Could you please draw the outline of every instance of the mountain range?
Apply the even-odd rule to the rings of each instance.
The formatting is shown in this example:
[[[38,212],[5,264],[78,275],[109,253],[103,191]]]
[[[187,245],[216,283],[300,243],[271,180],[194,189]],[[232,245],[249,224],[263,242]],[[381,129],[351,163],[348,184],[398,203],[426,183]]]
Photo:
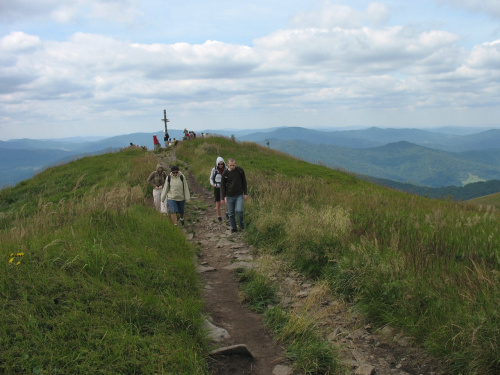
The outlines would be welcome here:
[[[500,180],[500,129],[489,129],[475,133],[451,128],[440,130],[370,128],[351,130],[318,130],[299,127],[282,127],[261,130],[244,129],[208,130],[203,132],[228,136],[233,136],[239,141],[255,142],[284,152],[310,162],[322,164],[332,168],[343,169],[385,185],[417,193],[421,187],[427,196],[431,188],[455,187],[459,188],[471,183]],[[12,185],[51,165],[57,164],[85,155],[127,147],[130,143],[152,147],[155,133],[162,144],[163,131],[154,133],[136,133],[105,138],[73,138],[46,140],[20,139],[0,142],[0,186]],[[489,194],[497,192],[498,184],[481,184],[482,193]],[[170,138],[182,139],[181,130],[169,129]],[[472,191],[477,190],[468,188],[468,195],[477,196]],[[486,185],[489,190],[484,191]]]
[[[461,186],[472,182],[493,180],[500,179],[500,148],[484,150],[472,150],[465,152],[448,152],[424,147],[405,141],[390,143],[383,146],[359,149],[322,144],[315,144],[303,141],[290,140],[286,141],[273,139],[268,142],[271,147],[310,162],[322,164],[337,169],[344,169],[358,174],[424,186],[439,187],[452,185]]]
[[[478,133],[462,135],[436,132],[419,129],[385,129],[374,127],[356,130],[332,131],[321,131],[297,127],[286,127],[267,132],[262,131],[245,135],[238,139],[261,143],[273,139],[285,141],[290,140],[302,141],[314,144],[339,146],[356,149],[362,149],[383,146],[389,143],[404,141],[432,149],[453,152],[460,152],[473,150],[496,149],[500,148],[500,129],[492,129]]]

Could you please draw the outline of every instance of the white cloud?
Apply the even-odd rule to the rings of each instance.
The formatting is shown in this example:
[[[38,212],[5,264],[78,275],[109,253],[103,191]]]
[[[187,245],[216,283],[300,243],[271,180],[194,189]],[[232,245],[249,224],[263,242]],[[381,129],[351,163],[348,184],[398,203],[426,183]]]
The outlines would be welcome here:
[[[0,50],[4,51],[8,53],[16,52],[20,52],[34,49],[42,45],[39,37],[26,34],[22,32],[11,32],[10,34],[0,39]]]
[[[491,42],[487,42],[475,47],[472,51],[468,59],[467,63],[471,68],[481,69],[496,73],[495,75],[500,76],[500,40]]]
[[[362,26],[367,22],[377,25],[382,25],[387,21],[390,15],[386,6],[382,3],[375,2],[369,4],[365,11],[360,11],[346,5],[331,4],[330,2],[325,2],[319,10],[315,11],[305,11],[301,12],[294,17],[291,22],[292,27],[299,28],[315,27],[316,28],[331,28],[335,27],[348,28],[357,28]]]
[[[305,125],[304,121],[326,126],[338,121],[345,125],[391,125],[407,116],[408,122],[425,118],[421,113],[432,113],[435,125],[443,125],[441,116],[463,122],[478,120],[475,113],[455,117],[458,110],[483,109],[500,100],[500,41],[485,41],[468,50],[460,45],[462,35],[439,28],[415,24],[387,24],[392,15],[384,3],[365,3],[362,11],[346,6],[327,2],[308,12],[303,11],[291,20],[291,26],[255,38],[252,43],[232,43],[211,39],[198,43],[156,41],[148,43],[118,38],[102,33],[80,31],[57,40],[22,31],[12,31],[0,38],[0,116],[3,128],[9,123],[10,132],[58,124],[73,132],[101,132],[112,124],[143,120],[166,107],[176,111],[178,117],[191,124],[200,121],[200,129],[207,126],[205,120],[251,125],[255,126],[257,117],[268,126],[283,124]],[[87,2],[80,0],[64,14],[63,2],[57,1],[37,3],[49,16],[62,9],[61,20],[85,17],[105,17],[122,5],[121,20],[131,19],[138,14],[132,2]],[[161,124],[156,117],[148,130],[156,130]],[[490,124],[495,121],[492,116],[484,120]]]
[[[458,8],[463,8],[471,11],[484,13],[489,16],[493,18],[500,18],[500,2],[497,0],[437,0],[442,3],[446,3]]]
[[[2,1],[0,4],[0,19],[9,23],[21,20],[29,19],[47,21],[48,18],[57,23],[67,23],[75,20],[80,17],[93,18],[99,18],[121,22],[131,22],[139,13],[137,10],[136,0],[74,0],[70,1],[66,0],[17,0],[15,1]]]

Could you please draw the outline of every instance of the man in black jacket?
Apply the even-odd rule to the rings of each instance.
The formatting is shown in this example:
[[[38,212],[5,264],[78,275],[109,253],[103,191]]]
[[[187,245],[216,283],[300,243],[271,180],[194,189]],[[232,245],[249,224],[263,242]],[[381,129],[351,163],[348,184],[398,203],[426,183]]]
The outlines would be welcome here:
[[[237,228],[235,216],[237,212],[240,229],[244,230],[243,209],[243,202],[248,198],[247,183],[244,171],[241,167],[236,166],[236,160],[232,158],[228,160],[228,169],[222,174],[221,193],[221,198],[225,200],[226,206],[228,210],[229,218],[231,226],[231,232],[233,233],[237,232]]]

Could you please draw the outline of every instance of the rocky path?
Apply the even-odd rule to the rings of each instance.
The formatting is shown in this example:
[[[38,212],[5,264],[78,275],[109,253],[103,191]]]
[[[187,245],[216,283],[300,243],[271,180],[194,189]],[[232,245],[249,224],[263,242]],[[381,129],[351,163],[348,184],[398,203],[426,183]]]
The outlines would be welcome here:
[[[253,312],[240,303],[238,291],[238,282],[235,277],[234,268],[251,266],[253,259],[251,247],[242,241],[240,234],[231,234],[227,222],[219,223],[216,218],[212,192],[205,191],[189,176],[190,189],[193,201],[202,200],[209,208],[206,212],[199,210],[199,220],[195,222],[189,222],[185,232],[189,239],[201,248],[198,270],[201,274],[205,285],[203,296],[205,303],[205,311],[209,318],[206,323],[211,332],[212,340],[215,346],[219,348],[211,357],[211,365],[213,373],[219,375],[253,374],[257,375],[284,374],[291,374],[291,368],[286,366],[283,348],[274,341],[269,331],[264,327],[261,316]]]
[[[264,327],[261,316],[253,312],[240,303],[237,280],[233,269],[240,267],[257,267],[280,285],[280,295],[283,306],[309,316],[316,322],[319,331],[339,350],[346,374],[367,375],[446,375],[441,365],[422,350],[414,347],[412,338],[401,334],[389,327],[376,331],[359,314],[353,313],[350,307],[330,294],[327,287],[305,279],[300,274],[280,266],[275,259],[254,259],[253,248],[243,241],[241,234],[231,234],[227,221],[221,224],[217,222],[212,192],[200,187],[192,177],[188,176],[193,202],[190,208],[196,211],[196,220],[189,220],[190,212],[186,213],[188,223],[184,229],[187,238],[200,248],[198,268],[204,283],[205,312],[208,317],[206,324],[211,333],[214,348],[221,348],[220,352],[215,351],[211,358],[212,371],[216,375],[256,374],[261,375],[286,375],[295,374],[284,356],[284,348],[274,341],[269,331]],[[197,202],[204,202],[199,207],[195,207]]]

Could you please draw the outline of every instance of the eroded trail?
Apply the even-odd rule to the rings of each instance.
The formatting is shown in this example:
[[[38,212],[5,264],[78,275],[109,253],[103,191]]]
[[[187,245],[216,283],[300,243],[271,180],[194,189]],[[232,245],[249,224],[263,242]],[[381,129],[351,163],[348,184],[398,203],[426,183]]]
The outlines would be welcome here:
[[[284,349],[276,342],[263,324],[262,317],[240,303],[237,280],[233,269],[240,267],[251,267],[254,263],[252,247],[243,241],[240,234],[231,234],[227,221],[217,223],[212,192],[202,188],[188,173],[188,180],[194,203],[188,208],[195,211],[200,220],[189,220],[193,212],[186,213],[188,223],[185,229],[186,237],[201,248],[198,268],[204,283],[205,312],[209,318],[213,336],[214,348],[237,346],[229,355],[214,355],[211,362],[213,374],[220,375],[256,374],[261,375],[292,375],[291,366],[284,357]],[[345,367],[345,373],[359,375],[446,375],[440,363],[427,354],[424,350],[414,347],[412,338],[405,336],[389,327],[376,331],[371,326],[361,315],[353,313],[350,306],[332,296],[324,285],[316,285],[314,281],[304,279],[298,272],[281,272],[274,262],[268,275],[278,283],[283,306],[298,312],[305,311],[313,317],[317,327],[332,344],[339,349],[341,360]],[[201,200],[208,209],[193,207]],[[163,159],[164,165],[169,165],[169,161]]]
[[[205,284],[203,295],[207,313],[212,324],[227,331],[227,335],[224,331],[215,334],[214,341],[215,347],[224,347],[236,345],[244,345],[253,357],[245,355],[244,349],[242,354],[217,355],[212,356],[212,367],[214,374],[251,374],[268,375],[281,369],[280,365],[286,365],[283,355],[284,351],[273,339],[269,331],[264,327],[261,316],[253,312],[239,302],[238,283],[234,274],[235,267],[248,266],[253,259],[249,246],[240,240],[240,235],[231,233],[227,222],[219,223],[215,214],[213,194],[200,187],[190,175],[189,180],[190,187],[194,200],[203,200],[209,209],[204,212],[199,210],[200,219],[196,222],[188,224],[187,233],[188,238],[198,244],[201,248],[201,254],[199,258],[199,270]]]

